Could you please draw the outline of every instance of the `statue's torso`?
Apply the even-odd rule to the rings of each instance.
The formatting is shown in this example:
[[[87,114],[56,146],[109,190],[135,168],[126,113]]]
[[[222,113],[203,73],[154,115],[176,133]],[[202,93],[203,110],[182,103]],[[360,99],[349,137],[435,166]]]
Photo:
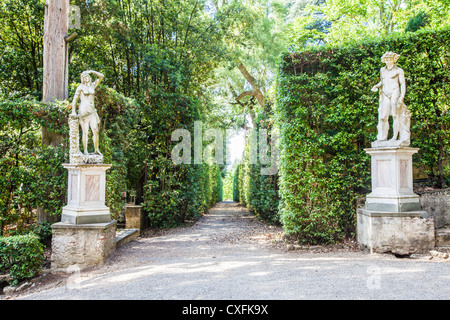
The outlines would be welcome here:
[[[87,86],[84,85],[80,86],[80,95],[79,116],[81,117],[85,117],[92,114],[96,111],[95,106],[95,87],[93,86]]]
[[[385,95],[389,97],[391,97],[393,93],[398,92],[400,91],[399,78],[400,72],[401,74],[401,69],[397,67],[394,68],[390,70],[386,68],[382,68],[381,71],[382,90]]]

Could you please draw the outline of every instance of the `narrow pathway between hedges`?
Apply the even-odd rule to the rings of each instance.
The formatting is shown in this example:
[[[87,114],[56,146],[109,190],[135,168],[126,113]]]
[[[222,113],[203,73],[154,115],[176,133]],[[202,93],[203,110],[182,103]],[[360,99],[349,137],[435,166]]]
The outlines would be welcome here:
[[[70,276],[59,274],[49,274],[38,284],[12,299],[185,299],[207,299],[212,300],[247,299],[447,299],[450,295],[450,268],[448,263],[431,261],[422,256],[412,259],[399,259],[389,255],[371,255],[346,246],[313,250],[300,250],[288,251],[285,243],[281,241],[282,231],[280,227],[266,226],[239,204],[232,202],[221,202],[191,226],[156,232],[149,230],[140,238],[117,249],[104,266]]]

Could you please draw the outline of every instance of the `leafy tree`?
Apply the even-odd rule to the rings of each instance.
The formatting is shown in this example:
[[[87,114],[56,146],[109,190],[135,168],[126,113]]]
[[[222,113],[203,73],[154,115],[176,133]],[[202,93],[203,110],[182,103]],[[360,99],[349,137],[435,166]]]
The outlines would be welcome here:
[[[42,67],[43,33],[44,9],[45,0],[0,0],[0,66],[0,94],[16,95],[32,94],[39,98],[42,94]]]

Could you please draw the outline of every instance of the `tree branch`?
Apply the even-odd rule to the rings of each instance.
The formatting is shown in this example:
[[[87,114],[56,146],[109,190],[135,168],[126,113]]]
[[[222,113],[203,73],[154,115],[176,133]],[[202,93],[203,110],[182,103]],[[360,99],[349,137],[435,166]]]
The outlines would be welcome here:
[[[264,96],[262,92],[261,91],[260,87],[257,83],[253,76],[250,74],[242,63],[238,64],[238,68],[241,72],[244,77],[251,85],[253,89],[253,94],[252,94],[257,100],[261,107],[265,108]]]
[[[245,97],[245,96],[249,96],[250,95],[254,96],[256,95],[254,91],[245,91],[236,97],[234,98],[238,101]]]

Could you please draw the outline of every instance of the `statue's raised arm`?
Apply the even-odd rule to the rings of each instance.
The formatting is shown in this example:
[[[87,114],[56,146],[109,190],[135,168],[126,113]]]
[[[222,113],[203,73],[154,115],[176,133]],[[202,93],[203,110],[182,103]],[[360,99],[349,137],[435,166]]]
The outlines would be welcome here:
[[[94,86],[97,87],[102,81],[104,77],[104,75],[102,73],[91,70],[87,71],[86,72],[86,73],[91,74],[91,73],[97,76],[98,77],[94,82]]]

